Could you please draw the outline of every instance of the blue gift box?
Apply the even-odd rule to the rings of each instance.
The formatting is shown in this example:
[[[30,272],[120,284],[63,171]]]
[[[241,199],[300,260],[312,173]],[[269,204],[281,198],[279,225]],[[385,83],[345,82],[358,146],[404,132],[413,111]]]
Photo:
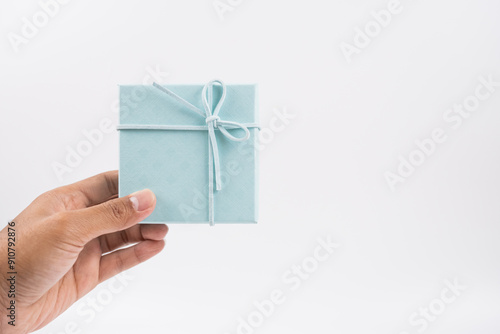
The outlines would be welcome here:
[[[143,222],[153,223],[256,223],[258,210],[257,163],[257,152],[255,148],[258,134],[257,94],[255,85],[226,85],[215,79],[206,85],[130,85],[120,86],[120,146],[119,195],[123,196],[149,187],[157,196],[156,210]]]

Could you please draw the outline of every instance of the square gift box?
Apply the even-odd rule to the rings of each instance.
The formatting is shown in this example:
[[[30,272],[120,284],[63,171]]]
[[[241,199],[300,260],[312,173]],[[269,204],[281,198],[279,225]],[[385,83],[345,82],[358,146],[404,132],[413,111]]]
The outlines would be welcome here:
[[[205,85],[130,85],[120,86],[120,120],[118,128],[120,134],[119,196],[123,196],[147,188],[151,189],[158,199],[154,212],[143,222],[148,223],[208,223],[212,225],[218,223],[257,223],[258,191],[257,181],[258,163],[256,150],[258,131],[257,97],[255,85],[226,85],[217,79]]]

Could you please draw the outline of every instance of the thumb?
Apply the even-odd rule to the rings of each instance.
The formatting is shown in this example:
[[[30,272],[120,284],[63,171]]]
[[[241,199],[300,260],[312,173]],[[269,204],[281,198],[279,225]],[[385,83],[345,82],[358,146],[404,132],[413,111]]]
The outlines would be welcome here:
[[[82,246],[91,240],[101,235],[120,231],[128,228],[142,221],[153,212],[156,204],[156,198],[153,192],[149,188],[127,196],[109,201],[84,209],[67,212],[68,215],[65,224],[65,230],[71,233],[71,238],[77,242],[81,242]]]

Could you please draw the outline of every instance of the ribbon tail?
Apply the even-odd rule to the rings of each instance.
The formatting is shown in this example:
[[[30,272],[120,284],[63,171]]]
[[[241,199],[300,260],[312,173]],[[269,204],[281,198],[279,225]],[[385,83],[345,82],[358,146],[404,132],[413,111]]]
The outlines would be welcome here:
[[[213,175],[214,171],[213,170],[213,158],[212,153],[213,149],[211,143],[210,137],[209,135],[208,146],[208,154],[209,172],[208,193],[208,207],[209,212],[208,214],[209,216],[208,219],[210,227],[215,225],[214,218],[214,198],[213,179]]]
[[[213,161],[215,176],[216,190],[221,190],[221,180],[220,162],[219,155],[217,142],[215,136],[215,132],[213,128],[213,126],[209,126],[209,134],[210,140],[213,156]]]
[[[209,153],[208,151],[209,159],[209,226],[215,226],[214,213],[214,191],[213,187],[214,179],[214,159],[217,151],[217,157],[216,162],[218,159],[218,151],[216,144],[213,124],[207,124],[208,128],[208,143]],[[208,87],[209,92],[208,96],[208,100],[205,106],[206,116],[207,118],[211,115],[209,106],[212,105],[212,85],[204,86],[203,93],[202,93],[204,101],[206,97],[205,92]],[[216,183],[218,176],[216,173]],[[216,171],[217,174],[217,168]]]
[[[195,112],[203,117],[205,117],[203,112],[198,108],[193,105],[181,97],[170,90],[160,85],[155,82],[154,84],[153,82],[153,86],[171,97],[172,99],[185,106],[189,109]]]

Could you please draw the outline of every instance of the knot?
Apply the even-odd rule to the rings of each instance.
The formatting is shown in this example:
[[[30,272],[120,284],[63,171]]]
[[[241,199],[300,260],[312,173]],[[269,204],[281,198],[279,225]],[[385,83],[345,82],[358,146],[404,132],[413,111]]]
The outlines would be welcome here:
[[[220,121],[220,117],[215,115],[211,115],[211,116],[206,117],[205,121],[207,125],[211,122],[213,122],[213,126],[216,128],[218,128],[218,122]]]

